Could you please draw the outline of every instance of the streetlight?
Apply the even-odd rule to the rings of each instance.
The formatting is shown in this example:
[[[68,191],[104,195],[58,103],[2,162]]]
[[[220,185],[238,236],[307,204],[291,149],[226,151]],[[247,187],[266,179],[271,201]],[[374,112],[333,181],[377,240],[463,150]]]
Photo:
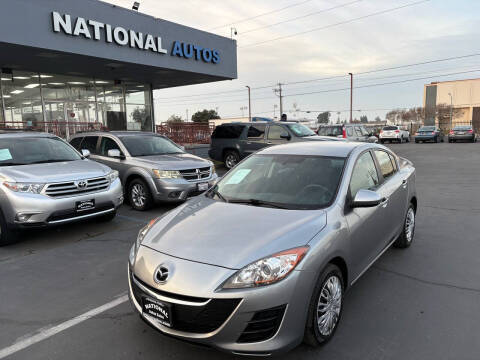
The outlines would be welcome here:
[[[251,90],[250,86],[246,86],[246,87],[248,90],[248,101],[249,117],[249,122],[253,121],[252,120],[251,111]]]
[[[453,128],[453,97],[451,93],[449,91],[448,95],[449,95],[451,100],[450,113],[450,124],[452,130]]]
[[[231,27],[231,38],[233,41],[233,37],[238,35],[237,29],[235,27]]]
[[[353,113],[352,115],[353,109],[353,73],[348,73],[350,76],[351,81],[350,94],[350,123],[352,123],[353,117]]]

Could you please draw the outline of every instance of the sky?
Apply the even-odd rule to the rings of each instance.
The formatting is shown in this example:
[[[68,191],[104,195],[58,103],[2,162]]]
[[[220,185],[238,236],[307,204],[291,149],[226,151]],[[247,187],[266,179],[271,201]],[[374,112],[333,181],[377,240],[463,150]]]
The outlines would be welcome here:
[[[371,122],[377,116],[383,119],[390,109],[419,106],[423,105],[423,85],[430,82],[480,77],[480,55],[387,71],[376,70],[434,60],[480,53],[478,42],[480,31],[477,15],[480,11],[480,0],[241,0],[180,0],[174,1],[140,0],[140,12],[199,29],[230,37],[232,25],[237,29],[238,79],[213,83],[158,90],[154,91],[156,122],[166,121],[173,114],[185,118],[202,109],[216,109],[222,118],[230,118],[248,116],[247,84],[252,87],[252,116],[274,117],[279,115],[279,100],[273,90],[278,83],[284,83],[284,111],[290,119],[314,118],[322,111],[332,111],[332,121],[348,119],[350,103],[350,72],[354,74],[354,109],[354,119],[366,114]],[[130,9],[133,0],[105,0],[110,3]],[[196,95],[224,91],[228,93],[216,95]]]

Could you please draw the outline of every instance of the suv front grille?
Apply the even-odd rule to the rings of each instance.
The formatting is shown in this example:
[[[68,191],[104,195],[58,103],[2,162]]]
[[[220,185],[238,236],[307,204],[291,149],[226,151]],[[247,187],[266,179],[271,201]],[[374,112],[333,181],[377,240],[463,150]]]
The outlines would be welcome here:
[[[264,341],[269,339],[275,335],[282,321],[286,306],[284,305],[278,307],[256,312],[237,341],[239,343],[247,343]]]
[[[196,181],[209,178],[211,174],[211,168],[209,167],[205,167],[201,168],[184,170],[179,171],[183,178],[188,181]]]
[[[110,185],[110,181],[105,177],[99,177],[101,178],[96,178],[84,180],[59,183],[52,184],[48,184],[44,191],[45,195],[52,197],[57,197],[72,196],[94,192],[102,191],[107,190]],[[82,187],[82,182],[86,185]]]

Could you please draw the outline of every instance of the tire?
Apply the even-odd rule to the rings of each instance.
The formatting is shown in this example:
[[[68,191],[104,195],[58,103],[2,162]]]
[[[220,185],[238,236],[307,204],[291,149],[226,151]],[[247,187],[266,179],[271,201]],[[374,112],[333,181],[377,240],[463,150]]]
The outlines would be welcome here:
[[[406,140],[407,143],[410,143],[410,137],[407,137]]]
[[[130,204],[132,208],[138,211],[144,211],[150,209],[153,205],[153,200],[152,195],[150,189],[146,183],[143,179],[137,178],[130,182],[128,189],[128,197]]]
[[[308,313],[306,326],[304,336],[304,342],[311,346],[317,346],[326,344],[334,335],[340,322],[343,309],[343,302],[345,286],[342,274],[339,268],[335,265],[329,264],[322,272],[319,277],[311,298]],[[325,297],[321,294],[331,295],[329,288],[335,290],[333,297],[333,308],[330,314],[335,316],[333,327],[326,327],[322,329],[318,323],[319,314],[328,318],[328,312],[321,313],[319,309],[320,305],[320,301],[326,301]]]
[[[109,213],[100,217],[99,220],[99,221],[104,222],[109,222],[113,220],[116,217],[117,213],[116,211]]]
[[[386,142],[384,140],[380,140],[380,143],[383,144]]]
[[[438,137],[434,137],[433,143],[434,141],[434,143],[438,143]]]
[[[5,219],[2,212],[0,210],[0,247],[8,245],[13,243],[17,241],[18,239],[18,231],[12,229],[8,227]]]
[[[415,140],[415,143],[418,144],[420,142],[417,140]]]
[[[402,232],[393,245],[397,248],[408,248],[412,243],[414,238],[415,232],[416,215],[414,205],[410,204],[406,214],[403,227]]]
[[[240,157],[237,151],[233,150],[227,150],[224,155],[224,163],[226,168],[229,169],[233,168],[240,160]]]

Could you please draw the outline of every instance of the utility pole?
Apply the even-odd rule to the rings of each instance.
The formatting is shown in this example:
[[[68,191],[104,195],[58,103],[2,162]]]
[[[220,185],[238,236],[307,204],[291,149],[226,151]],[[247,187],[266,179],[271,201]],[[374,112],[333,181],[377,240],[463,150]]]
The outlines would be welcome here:
[[[189,116],[188,118],[189,115],[189,112],[187,108],[186,111],[186,122],[190,121],[189,120]]]
[[[283,113],[283,101],[282,88],[282,84],[280,83],[278,83],[278,89],[274,89],[274,91],[277,96],[279,96],[279,101],[280,101],[279,105],[280,113],[280,118],[282,117]]]
[[[252,122],[251,107],[251,90],[250,86],[246,86],[246,87],[248,90],[248,102],[249,118],[249,122]]]
[[[450,113],[450,130],[454,129],[453,128],[453,97],[451,93],[448,93],[448,96],[449,94],[451,100]]]
[[[353,73],[349,73],[351,82],[350,93],[350,123],[354,122],[353,121]]]

